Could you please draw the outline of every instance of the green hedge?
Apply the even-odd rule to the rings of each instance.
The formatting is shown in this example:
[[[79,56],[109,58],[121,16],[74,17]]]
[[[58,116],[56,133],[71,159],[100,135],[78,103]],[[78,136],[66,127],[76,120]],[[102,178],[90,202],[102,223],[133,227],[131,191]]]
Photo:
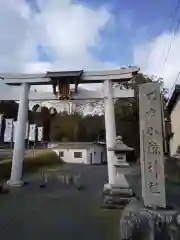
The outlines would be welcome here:
[[[33,151],[25,156],[25,158],[23,164],[23,174],[29,172],[33,171],[37,171],[43,167],[51,166],[55,165],[59,165],[64,163],[59,157],[56,153],[49,150],[40,150],[38,151]],[[11,159],[9,159],[1,162],[0,163],[0,179],[9,178],[10,176],[12,162]]]
[[[174,182],[180,183],[180,161],[179,159],[171,158],[165,161],[165,173],[166,179],[167,179]]]

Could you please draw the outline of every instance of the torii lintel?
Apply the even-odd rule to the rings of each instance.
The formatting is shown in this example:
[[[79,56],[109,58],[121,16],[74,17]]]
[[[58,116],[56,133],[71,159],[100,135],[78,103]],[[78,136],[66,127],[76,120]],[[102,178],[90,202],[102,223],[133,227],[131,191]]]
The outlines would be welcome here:
[[[119,82],[128,81],[134,77],[135,76],[136,76],[140,69],[136,67],[127,67],[129,68],[124,68],[112,70],[98,71],[82,71],[84,70],[76,71],[68,71],[50,72],[38,74],[14,74],[0,73],[0,78],[3,79],[6,84],[11,85],[20,85],[23,83],[27,83],[31,85],[52,85],[52,81],[62,78],[67,78],[71,80],[72,83],[74,78],[75,79],[79,81],[78,82],[83,84],[96,83],[100,83],[104,81],[105,80],[110,80],[114,82]]]

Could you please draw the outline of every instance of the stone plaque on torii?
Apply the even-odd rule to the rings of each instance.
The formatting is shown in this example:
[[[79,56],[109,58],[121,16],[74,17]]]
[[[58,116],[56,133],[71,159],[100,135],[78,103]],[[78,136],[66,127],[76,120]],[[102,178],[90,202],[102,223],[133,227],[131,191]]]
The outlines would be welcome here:
[[[14,186],[20,186],[23,184],[22,177],[22,167],[24,156],[24,137],[26,129],[26,123],[28,112],[28,101],[32,101],[36,100],[40,101],[51,100],[60,100],[70,98],[72,100],[100,100],[104,99],[105,115],[106,140],[107,150],[108,176],[109,186],[113,186],[116,182],[115,159],[115,152],[107,149],[116,147],[116,132],[114,110],[114,99],[123,98],[134,98],[134,90],[121,90],[118,86],[113,89],[113,82],[123,83],[132,80],[137,74],[140,68],[132,67],[128,68],[105,71],[72,71],[50,72],[42,74],[0,74],[0,78],[3,79],[6,84],[13,86],[21,86],[21,92],[13,90],[13,94],[9,93],[1,93],[0,100],[12,100],[19,101],[19,105],[17,127],[13,156],[11,176],[7,184]],[[103,90],[95,91],[78,91],[78,84],[103,83]],[[53,93],[46,93],[30,92],[30,85],[53,85]],[[73,83],[75,86],[75,92],[70,92],[69,85]]]

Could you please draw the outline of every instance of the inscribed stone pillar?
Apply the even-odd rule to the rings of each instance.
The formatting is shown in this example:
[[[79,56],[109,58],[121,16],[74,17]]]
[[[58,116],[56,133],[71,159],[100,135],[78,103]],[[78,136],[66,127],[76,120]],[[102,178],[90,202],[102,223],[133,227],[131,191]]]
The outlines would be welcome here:
[[[164,162],[163,139],[163,129],[162,104],[160,90],[160,84],[156,83],[147,83],[140,86],[139,91],[139,108],[140,130],[140,157],[141,165],[142,187],[142,194],[144,201],[145,207],[166,207],[165,185],[164,170]]]

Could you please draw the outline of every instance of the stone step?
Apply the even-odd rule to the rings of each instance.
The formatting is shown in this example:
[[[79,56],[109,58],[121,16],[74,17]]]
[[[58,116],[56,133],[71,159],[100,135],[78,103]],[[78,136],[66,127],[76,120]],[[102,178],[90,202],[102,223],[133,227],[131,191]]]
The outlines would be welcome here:
[[[119,196],[119,195],[122,196],[126,195],[129,196],[133,196],[134,195],[131,189],[115,189],[117,190],[111,189],[113,190],[105,191],[103,193],[104,195]]]
[[[120,193],[121,194],[125,193],[126,195],[126,193],[129,194],[133,194],[133,193],[131,189],[124,189],[120,188],[118,189],[113,189],[110,191],[112,194],[116,194]]]
[[[115,204],[108,204],[104,203],[100,205],[101,208],[110,209],[123,209],[124,207],[124,203],[123,205]]]
[[[130,200],[133,198],[129,197],[118,197],[112,196],[114,197],[110,196],[105,196],[104,201],[104,203],[109,204],[116,204],[125,205],[130,202]]]
[[[135,195],[131,194],[126,194],[128,193],[124,194],[126,193],[120,194],[121,193],[117,194],[103,194],[104,196],[115,197],[124,198],[122,197],[131,198]]]

